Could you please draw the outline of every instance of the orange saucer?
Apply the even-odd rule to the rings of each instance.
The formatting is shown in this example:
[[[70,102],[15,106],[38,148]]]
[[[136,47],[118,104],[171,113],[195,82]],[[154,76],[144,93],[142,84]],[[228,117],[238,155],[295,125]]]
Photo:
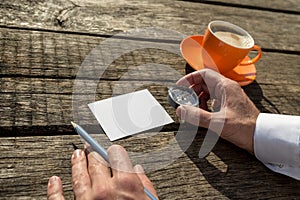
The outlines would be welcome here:
[[[190,36],[186,38],[181,42],[180,47],[181,53],[183,57],[186,61],[193,69],[198,70],[202,69],[203,67],[203,63],[201,55],[200,57],[199,55],[203,47],[202,46],[203,35],[196,35],[194,36]],[[235,68],[230,71],[223,74],[225,77],[229,78],[238,82],[240,86],[244,86],[249,84],[253,82],[255,80],[256,76],[256,68],[254,64],[243,66],[239,65],[235,67]],[[245,61],[250,60],[250,59],[247,55],[243,61]]]

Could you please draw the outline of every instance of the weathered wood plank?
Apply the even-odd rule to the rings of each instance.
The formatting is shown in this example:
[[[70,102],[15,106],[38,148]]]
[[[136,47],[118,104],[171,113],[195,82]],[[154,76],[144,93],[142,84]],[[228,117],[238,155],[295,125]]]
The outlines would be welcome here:
[[[61,1],[61,0],[29,2],[25,3],[17,1],[10,1],[6,0],[1,4],[0,21],[1,26],[10,26],[22,28],[46,29],[60,31],[67,31],[84,33],[107,34],[113,34],[117,32],[124,31],[134,28],[155,27],[160,27],[173,30],[178,31],[187,35],[199,34],[203,34],[208,22],[215,19],[225,20],[238,24],[250,32],[254,37],[257,43],[263,47],[269,49],[299,51],[300,47],[298,41],[299,24],[300,20],[300,15],[279,13],[249,9],[237,9],[233,7],[223,6],[218,6],[196,3],[176,1],[176,2],[163,0],[151,2],[147,1],[93,1]],[[255,16],[250,23],[249,16]],[[294,31],[290,31],[290,26],[293,26]]]
[[[5,30],[1,35],[3,44],[0,55],[0,73],[2,77],[0,82],[1,90],[1,126],[6,127],[5,131],[12,133],[16,131],[13,127],[35,126],[42,127],[48,131],[50,126],[59,131],[65,130],[65,126],[71,119],[72,101],[71,96],[73,89],[75,76],[82,62],[90,50],[103,40],[102,38],[83,36],[65,35],[53,33],[48,33],[21,31],[12,32]],[[119,94],[117,90],[125,92],[132,92],[124,89],[134,89],[146,87],[152,84],[150,91],[157,95],[156,97],[164,106],[168,106],[165,99],[166,93],[166,87],[154,87],[153,84],[169,84],[176,81],[180,75],[174,75],[175,71],[183,76],[185,62],[180,56],[162,50],[148,49],[144,51],[135,51],[118,58],[105,72],[102,78],[119,81],[114,81],[109,84],[104,81],[90,80],[76,80],[78,84],[83,84],[78,93],[86,92],[97,85],[98,99],[108,98],[113,93]],[[258,76],[257,81],[261,85],[250,87],[250,95],[261,110],[278,111],[283,113],[299,115],[299,92],[296,87],[299,83],[299,60],[297,55],[270,53],[265,53],[261,61],[257,63]],[[157,67],[142,67],[146,64],[156,63],[173,67],[167,70]],[[88,74],[85,78],[93,77],[95,68],[84,67]],[[169,109],[175,118],[174,111]],[[86,113],[89,110],[85,107]]]
[[[167,104],[167,87],[159,82],[153,85],[153,82],[129,81],[117,81],[110,84],[106,82],[100,82],[96,92],[95,99],[93,94],[83,92],[74,95],[72,100],[72,80],[39,80],[47,82],[47,86],[44,89],[42,85],[30,83],[38,82],[33,79],[21,78],[14,78],[13,81],[9,78],[2,78],[1,82],[5,83],[1,87],[0,101],[2,105],[0,109],[0,117],[2,133],[7,135],[12,134],[21,134],[24,127],[38,127],[31,130],[23,131],[28,134],[46,134],[52,131],[65,131],[66,127],[76,114],[72,115],[72,111],[80,110],[80,119],[82,124],[97,124],[87,105],[87,104],[97,100],[108,98],[115,95],[131,92],[137,89],[142,89],[147,88],[169,113],[174,120],[177,120],[174,109]],[[300,115],[300,96],[299,83],[290,83],[283,81],[281,85],[279,79],[277,83],[271,80],[264,82],[262,78],[261,82],[256,82],[246,87],[245,90],[249,96],[254,102],[259,109],[263,112],[268,112],[288,114]],[[77,109],[71,108],[73,103]]]
[[[63,37],[58,34],[48,34],[44,35],[42,42],[47,48],[33,48],[23,41],[13,42],[20,34],[8,33],[14,37],[7,36],[6,43],[0,54],[1,65],[0,72],[1,76],[0,80],[1,96],[1,127],[5,127],[5,132],[13,133],[17,131],[12,127],[34,126],[43,128],[47,133],[50,125],[54,130],[63,131],[72,118],[72,93],[92,95],[91,89],[96,89],[96,100],[107,98],[114,94],[128,93],[138,89],[148,88],[160,102],[163,106],[167,107],[165,86],[174,83],[184,72],[184,60],[178,56],[164,51],[157,50],[137,51],[118,58],[114,64],[108,68],[103,77],[107,79],[117,80],[112,82],[93,80],[75,80],[81,86],[79,90],[73,91],[75,75],[85,55],[97,43],[98,39],[93,37],[81,36],[78,40],[78,36]],[[257,64],[258,75],[257,80],[258,84],[251,85],[246,88],[249,95],[259,108],[263,111],[276,112],[299,115],[300,94],[299,89],[299,78],[300,73],[298,56],[278,53],[265,53],[262,58]],[[141,67],[146,63],[158,62],[171,66],[173,71],[155,67]],[[67,42],[67,46],[63,48],[56,48],[64,37]],[[166,108],[172,117],[176,118],[173,108]],[[82,107],[86,114],[90,113],[85,101]],[[75,40],[85,41],[81,38],[89,38],[96,39],[81,43]],[[40,33],[33,32],[34,38],[44,34]],[[93,76],[94,68],[86,68]],[[52,42],[57,36],[61,38],[56,42]],[[33,129],[32,133],[36,133],[38,129]],[[85,123],[89,121],[90,118],[86,118]],[[78,45],[78,48],[71,48]],[[180,73],[175,76],[175,72]]]
[[[291,199],[299,197],[300,193],[299,189],[300,183],[287,177],[273,173],[261,164],[256,159],[245,152],[230,144],[221,140],[210,154],[204,159],[199,159],[198,154],[203,138],[201,135],[205,130],[199,132],[199,135],[190,147],[188,151],[169,165],[157,170],[146,171],[153,183],[159,195],[160,199],[207,199],[213,198],[224,199],[244,199],[248,197],[252,199],[263,198],[282,198],[287,197]],[[0,199],[46,199],[46,189],[48,178],[53,175],[57,175],[62,177],[66,199],[73,199],[71,183],[71,166],[70,159],[73,148],[71,144],[73,142],[82,148],[82,142],[77,135],[72,136],[47,136],[7,138],[2,138],[0,141],[1,146],[0,163],[1,172],[0,179]],[[146,149],[159,148],[158,144],[164,146],[174,137],[174,132],[162,132],[154,137],[146,139],[150,142],[145,143],[141,143],[139,139],[129,138],[120,142],[129,152],[136,152],[147,153]],[[159,161],[152,165],[160,165]]]
[[[76,112],[80,110],[80,119],[82,124],[97,124],[87,105],[89,99],[93,99],[93,95],[89,95],[83,94],[78,97],[74,96],[74,100],[72,99],[72,95],[58,94],[3,94],[1,101],[0,115],[1,127],[5,129],[2,132],[11,130],[13,134],[15,130],[11,127],[26,126],[54,126],[58,126],[62,126],[63,131],[64,126],[69,124],[73,119],[73,115],[72,111]],[[167,88],[155,88],[151,89],[149,86],[149,89],[155,97],[165,108],[174,119],[176,119],[175,111],[167,102]],[[103,99],[111,97],[111,95],[96,95],[96,100]],[[79,106],[76,109],[72,110],[72,103]],[[77,116],[75,112],[74,116]],[[43,130],[36,130],[39,131]]]
[[[2,47],[0,51],[0,75],[5,76],[17,76],[46,77],[75,78],[79,69],[85,73],[80,77],[99,79],[100,75],[95,77],[95,72],[105,72],[100,76],[105,79],[116,80],[129,76],[136,79],[160,79],[159,75],[163,76],[166,80],[174,80],[174,71],[170,70],[176,70],[183,74],[184,70],[185,62],[180,56],[179,46],[180,40],[175,43],[167,43],[129,40],[123,39],[109,39],[94,37],[61,34],[57,33],[47,33],[31,31],[13,31],[5,29],[1,29],[0,36],[0,40],[2,43]],[[89,64],[90,63],[82,64],[92,50],[97,55],[96,60],[90,59],[95,63]],[[112,59],[110,64],[107,59]],[[114,60],[112,56],[117,56]]]
[[[117,64],[111,66],[107,69],[109,76],[104,73],[104,76],[90,80],[91,77],[80,78],[76,77],[76,73],[80,67],[80,53],[75,51],[71,53],[75,56],[69,59],[73,64],[65,63],[61,65],[54,63],[49,63],[47,67],[40,66],[38,62],[34,63],[29,59],[25,58],[22,62],[11,62],[12,57],[8,57],[11,49],[2,49],[2,53],[8,55],[1,58],[2,62],[0,83],[1,93],[35,94],[57,94],[86,93],[90,93],[87,88],[97,88],[96,93],[103,94],[111,94],[114,92],[118,94],[126,89],[138,88],[144,85],[156,84],[161,85],[169,85],[176,82],[179,78],[185,74],[184,60],[180,56],[171,54],[167,52],[158,51],[152,54],[149,54],[150,51],[142,52],[129,56],[125,55],[116,61]],[[294,55],[275,53],[264,53],[262,59],[257,62],[257,81],[261,84],[281,84],[299,85],[300,83],[298,78],[300,74],[298,55]],[[155,61],[160,62],[168,61],[164,64],[171,66],[168,72],[163,65],[160,69],[151,63]],[[59,57],[49,50],[48,59],[55,60]],[[62,57],[67,57],[66,49],[59,52]],[[74,82],[83,87],[75,91]],[[15,58],[17,61],[23,57],[17,54]],[[149,65],[138,65],[142,63],[147,64],[147,61]],[[122,88],[117,92],[118,87]],[[93,73],[92,69],[89,70]],[[112,80],[112,76],[115,75]],[[34,60],[36,60],[38,56]]]
[[[269,12],[263,9],[239,9],[235,7],[175,1],[98,1],[94,0],[80,1],[41,0],[33,1],[0,1],[0,89],[0,132],[9,135],[22,135],[31,134],[35,137],[1,137],[0,174],[0,199],[46,199],[46,191],[47,179],[52,175],[60,175],[63,179],[67,199],[72,199],[71,184],[70,157],[72,150],[71,142],[81,144],[80,140],[71,127],[67,125],[72,118],[72,88],[77,70],[90,50],[103,41],[107,35],[138,27],[158,26],[179,31],[186,34],[202,33],[210,19],[223,19],[239,24],[250,32],[259,44],[268,49],[283,52],[290,50],[293,55],[281,53],[266,53],[257,65],[258,71],[257,83],[245,87],[246,92],[262,111],[276,112],[300,115],[299,66],[299,45],[298,41],[299,23],[299,15],[283,12]],[[196,199],[200,198],[235,199],[284,198],[295,199],[299,197],[299,182],[271,172],[262,165],[253,157],[222,140],[206,159],[198,159],[198,153],[205,130],[201,129],[200,134],[189,150],[173,163],[157,171],[147,172],[162,199]],[[136,68],[137,65],[145,65],[153,62],[170,66],[180,74],[184,73],[184,59],[165,51],[148,49],[141,51],[133,51],[119,58],[105,71],[103,78],[110,80],[110,84],[103,81],[97,82],[97,99],[107,98],[113,93],[122,93],[117,88],[148,88],[164,107],[168,107],[166,100],[166,87],[151,83],[168,83],[177,79],[173,72],[154,67]],[[174,138],[178,125],[150,137],[148,134],[129,138],[118,142],[134,152],[147,152],[167,145],[169,140]],[[93,86],[91,78],[96,67],[86,66],[87,74],[80,80],[87,89]],[[295,4],[294,9],[298,10],[299,6],[296,1],[288,0],[281,3],[289,11],[289,3]],[[165,156],[158,162],[150,163],[157,167],[169,157]],[[279,9],[277,0],[272,2],[271,8]],[[258,0],[250,2],[246,0],[243,5],[255,5]],[[264,1],[257,7],[267,7],[270,2]],[[175,119],[174,109],[166,108]],[[58,136],[37,136],[43,134],[52,135],[73,134]],[[76,91],[82,94],[90,92],[83,89]],[[255,20],[249,21],[249,16],[255,16]],[[85,115],[86,104],[81,107]],[[104,50],[109,52],[118,46]],[[88,117],[81,121],[91,122]],[[92,127],[94,131],[100,129]]]
[[[259,9],[266,10],[270,9],[270,11],[275,12],[275,11],[280,12],[285,12],[289,13],[289,11],[292,11],[292,13],[299,13],[300,11],[300,6],[298,1],[296,0],[288,0],[284,1],[278,0],[263,0],[265,1],[257,0],[242,0],[244,1],[238,0],[207,0],[203,1],[199,0],[191,0],[193,1],[201,3],[207,3],[223,5],[228,6],[239,7],[243,8],[243,7],[255,9]]]
[[[2,43],[2,47],[0,51],[0,76],[15,77],[21,76],[34,77],[67,78],[75,78],[78,71],[82,63],[89,53],[93,49],[106,39],[102,38],[54,33],[48,33],[29,31],[13,31],[1,28],[0,37]],[[139,45],[148,47],[152,46],[157,49],[139,49],[123,55],[116,59],[106,70],[101,77],[105,79],[118,80],[130,75],[134,79],[146,80],[152,79],[161,80],[161,77],[155,78],[160,75],[164,75],[164,80],[174,80],[174,71],[166,70],[164,66],[160,68],[156,66],[144,67],[147,64],[157,63],[166,65],[177,71],[181,74],[185,74],[184,70],[185,62],[180,56],[162,49],[154,42],[139,41]],[[262,77],[262,81],[267,80],[273,81],[273,76],[281,76],[275,79],[286,82],[287,81],[299,83],[297,77],[300,73],[298,55],[291,55],[276,53],[265,53],[262,58],[257,64],[258,71],[258,75],[263,75],[267,77]],[[87,66],[83,69],[87,72],[86,78],[94,76],[95,71],[95,67],[91,66]],[[160,45],[175,48],[179,48],[178,44],[158,43]],[[132,44],[130,40],[120,40],[125,43]],[[118,48],[118,46],[112,45],[112,48]],[[161,70],[158,74],[157,70]]]

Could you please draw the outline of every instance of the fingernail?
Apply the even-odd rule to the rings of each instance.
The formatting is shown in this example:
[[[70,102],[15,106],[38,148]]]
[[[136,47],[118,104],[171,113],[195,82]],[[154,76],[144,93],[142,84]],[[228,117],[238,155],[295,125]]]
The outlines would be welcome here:
[[[56,176],[52,176],[49,180],[49,185],[55,185],[57,183],[58,177]]]
[[[82,150],[78,149],[74,151],[72,157],[73,155],[73,159],[76,159],[82,156],[83,152]]]
[[[135,172],[140,173],[145,173],[143,167],[142,166],[138,164],[139,165],[135,165],[134,170],[135,168]]]

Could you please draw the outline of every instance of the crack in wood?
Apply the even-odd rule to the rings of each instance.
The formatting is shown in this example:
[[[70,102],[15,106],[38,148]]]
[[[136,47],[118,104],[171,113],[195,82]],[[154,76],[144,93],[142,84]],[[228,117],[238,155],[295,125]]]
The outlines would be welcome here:
[[[72,5],[73,6],[69,7],[63,9],[59,11],[59,15],[56,18],[56,20],[59,26],[64,27],[65,27],[74,10],[79,7],[80,7],[80,6],[71,1],[70,1]]]

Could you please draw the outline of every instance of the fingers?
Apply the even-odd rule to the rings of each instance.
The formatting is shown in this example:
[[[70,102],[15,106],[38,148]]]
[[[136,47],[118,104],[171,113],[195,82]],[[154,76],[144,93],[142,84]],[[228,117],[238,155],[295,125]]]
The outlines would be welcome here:
[[[125,149],[122,147],[118,145],[112,145],[108,150],[108,155],[110,163],[113,173],[113,177],[112,177],[114,184],[114,189],[126,191],[131,196],[135,194],[141,194],[145,195],[144,190],[144,188],[140,180],[136,174],[134,172],[131,162],[127,153]],[[128,197],[128,199],[132,198],[133,197]],[[142,196],[141,199],[143,199]]]
[[[156,196],[157,200],[158,199],[157,194],[153,186],[153,185],[149,179],[146,175],[142,166],[141,165],[138,165],[134,166],[134,171],[138,176],[142,183],[144,187],[148,189],[152,194]]]
[[[108,155],[110,164],[113,172],[113,176],[117,175],[118,173],[123,172],[132,173],[133,171],[133,169],[132,164],[126,151],[122,146],[116,145],[112,145],[108,150]]]
[[[185,76],[178,80],[176,84],[181,85],[187,86],[188,87],[192,85],[194,85],[203,84],[204,82],[202,77],[199,73],[199,71],[197,71],[192,73],[191,73]]]
[[[75,150],[72,156],[72,170],[73,190],[77,200],[90,199],[134,199],[140,196],[142,200],[147,198],[144,189],[145,186],[149,191],[157,196],[154,188],[150,181],[145,174],[141,166],[136,166],[134,169],[125,149],[118,145],[113,145],[108,150],[108,154],[110,165],[112,169],[112,175],[107,163],[98,153],[92,152],[87,155],[81,150]],[[49,198],[52,194],[61,194],[62,198],[62,186],[56,188],[56,192],[52,192],[49,181]]]
[[[197,94],[200,94],[202,91],[208,93],[213,97],[218,97],[221,93],[222,88],[224,81],[226,78],[220,74],[212,70],[208,69],[204,69],[189,74],[185,76],[178,80],[176,84],[181,85],[188,86],[188,87],[192,85],[193,88]]]
[[[87,163],[85,154],[82,150],[78,149],[76,150],[75,150],[72,156],[72,184],[73,190],[77,200],[84,199],[92,199],[88,196],[91,194],[91,182],[87,168]]]
[[[198,76],[200,75],[207,86],[209,88],[214,89],[219,83],[223,83],[221,82],[226,79],[226,78],[217,72],[214,71],[209,69],[206,69],[198,71],[197,72],[200,74],[194,73],[194,76]]]
[[[60,178],[56,176],[52,176],[49,180],[47,190],[47,199],[50,200],[64,200],[62,184]]]
[[[95,196],[99,196],[105,192],[103,191],[108,191],[108,189],[110,186],[110,180],[109,180],[111,177],[110,171],[106,162],[98,153],[93,151],[94,152],[89,153],[88,156],[88,170],[90,177],[92,186],[92,190],[95,192],[97,192],[97,195]]]
[[[176,113],[179,117],[180,119],[185,121],[189,123],[194,125],[199,126],[206,128],[210,127],[209,126],[212,115],[211,113],[207,111],[200,108],[195,107],[191,106],[184,106],[181,105],[176,109]]]

